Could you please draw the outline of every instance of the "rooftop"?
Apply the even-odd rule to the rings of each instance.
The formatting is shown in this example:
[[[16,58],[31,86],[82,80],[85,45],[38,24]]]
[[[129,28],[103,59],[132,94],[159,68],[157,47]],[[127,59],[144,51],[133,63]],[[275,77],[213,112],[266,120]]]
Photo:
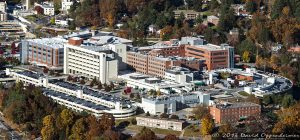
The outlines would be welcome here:
[[[254,103],[248,102],[239,102],[235,103],[231,103],[219,104],[215,105],[215,107],[220,109],[235,108],[250,107],[260,107],[260,105]]]
[[[53,38],[46,38],[36,39],[32,39],[26,40],[26,41],[39,44],[49,46],[47,47],[56,48],[63,48],[65,43],[68,41],[64,39],[59,37],[55,37]]]
[[[29,71],[20,71],[22,72],[17,72],[17,73],[31,78],[38,79],[44,76],[43,74],[40,74]]]
[[[97,110],[108,110],[109,108],[92,102],[82,99],[78,98],[74,96],[70,96],[66,94],[59,92],[58,92],[51,90],[44,90],[44,94],[47,96],[51,96],[59,98],[63,100],[64,100],[77,104],[90,108]]]

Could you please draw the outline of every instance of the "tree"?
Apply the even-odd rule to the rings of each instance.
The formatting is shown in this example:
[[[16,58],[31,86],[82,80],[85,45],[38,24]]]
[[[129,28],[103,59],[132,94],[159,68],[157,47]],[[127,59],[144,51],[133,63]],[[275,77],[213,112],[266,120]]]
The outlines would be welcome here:
[[[203,2],[202,0],[185,0],[185,2],[186,2],[188,7],[196,11],[200,12],[202,10],[202,6]]]
[[[53,16],[50,20],[50,24],[55,25],[55,18]]]
[[[113,89],[115,88],[115,86],[113,82],[110,82],[110,88]]]
[[[270,104],[274,103],[273,102],[273,101],[270,95],[265,95],[267,96],[263,96],[263,103],[267,105]]]
[[[253,0],[248,0],[246,3],[246,7],[245,5],[246,10],[252,14],[253,13],[257,10],[257,7],[256,2],[252,1]]]
[[[192,111],[192,112],[194,115],[196,119],[200,120],[207,114],[209,114],[209,110],[208,110],[207,106],[201,104],[201,105],[196,106]]]
[[[102,89],[102,85],[101,81],[99,81],[97,89],[98,87],[99,90]]]
[[[213,42],[212,41],[214,37],[214,33],[215,34],[214,30],[210,28],[206,28],[204,31],[204,35],[205,39],[209,42]]]
[[[84,119],[85,118],[82,118],[78,119],[75,123],[72,128],[72,133],[69,137],[69,139],[78,140],[85,140],[86,138],[86,134],[85,134],[87,130],[87,125]]]
[[[158,139],[153,131],[148,128],[144,127],[143,126],[142,130],[133,137],[134,140],[156,140]]]
[[[49,69],[45,67],[43,70],[43,73],[47,74],[49,70]]]
[[[251,54],[247,51],[244,51],[243,56],[242,55],[243,62],[249,63],[250,62],[250,58],[249,54]]]
[[[242,56],[246,50],[247,51],[249,52],[250,60],[251,62],[251,60],[255,60],[256,56],[256,47],[254,43],[250,40],[246,39],[247,40],[242,41],[240,45],[237,46],[237,50],[238,54],[239,54]]]
[[[169,134],[165,136],[164,139],[165,140],[179,140],[178,136],[177,138],[176,135],[170,134]]]
[[[282,9],[286,6],[285,0],[275,0],[275,1],[272,7],[271,16],[273,19],[278,18],[280,16],[281,16]]]
[[[100,126],[102,130],[110,130],[114,127],[115,123],[115,119],[113,115],[108,113],[104,113],[100,118]]]
[[[80,84],[84,85],[85,84],[85,80],[83,79],[81,79],[80,82]]]
[[[148,112],[146,112],[145,116],[150,116],[150,113]]]
[[[217,1],[219,0],[212,0],[209,2],[209,6],[210,10],[214,10],[219,8],[220,6],[219,2]]]
[[[43,120],[43,127],[41,131],[42,139],[45,140],[53,140],[55,137],[55,133],[56,133],[54,125],[54,120],[53,116],[49,115],[48,115],[44,117]]]
[[[50,70],[49,76],[50,75],[54,75],[55,74],[54,70]]]
[[[37,10],[37,14],[41,15],[44,14],[44,9],[43,8],[39,6],[35,6],[34,10],[35,9],[36,12]]]
[[[73,79],[73,78],[70,74],[69,76],[68,74],[67,81],[72,81]]]
[[[169,115],[165,113],[162,113],[160,116],[160,118],[169,118]]]
[[[178,121],[179,117],[178,116],[173,114],[173,115],[170,116],[170,119],[177,119]]]
[[[134,125],[138,124],[137,123],[136,119],[134,118],[131,119],[131,124]]]
[[[91,115],[87,117],[88,130],[87,133],[87,139],[90,140],[101,135],[102,134],[101,130],[102,132],[100,125],[99,126],[100,122],[99,121],[101,120],[97,120],[97,118],[93,115]]]
[[[172,26],[168,26],[170,25],[167,26],[162,29],[161,28],[160,34],[160,38],[163,40],[167,40],[171,39],[171,35],[173,34],[173,30]]]
[[[228,31],[234,27],[235,25],[236,18],[235,20],[234,10],[231,7],[230,9],[230,5],[223,5],[221,9],[221,13],[220,11],[221,16],[220,16],[218,25],[218,29],[222,31]]]
[[[285,95],[283,98],[281,105],[285,108],[287,108],[295,103],[295,100],[294,100],[292,95]]]
[[[279,120],[275,125],[272,131],[273,133],[278,134],[284,133],[293,134],[299,134],[300,132],[300,123],[299,119],[300,115],[299,109],[300,111],[300,103],[298,103],[277,113],[279,116]]]
[[[210,115],[208,115],[204,116],[204,117],[201,122],[202,122],[201,129],[200,131],[203,136],[212,134],[213,128],[214,128],[214,124],[213,120]]]
[[[72,111],[68,109],[63,109],[65,110],[62,110],[61,114],[60,112],[61,123],[63,127],[67,127],[72,125],[74,121],[75,116],[73,112]]]
[[[219,133],[222,134],[233,133],[234,132],[234,128],[233,127],[230,123],[227,122],[223,124],[219,127]]]

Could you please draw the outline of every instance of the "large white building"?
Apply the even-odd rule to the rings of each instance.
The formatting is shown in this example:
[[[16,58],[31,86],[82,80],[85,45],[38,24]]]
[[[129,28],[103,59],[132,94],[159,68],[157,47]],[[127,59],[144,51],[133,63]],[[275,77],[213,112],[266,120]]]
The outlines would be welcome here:
[[[132,104],[129,100],[114,96],[105,92],[92,89],[77,84],[66,82],[62,80],[56,79],[51,79],[41,74],[29,71],[14,71],[7,69],[5,74],[14,78],[18,82],[22,82],[26,85],[32,84],[36,86],[43,87],[44,94],[52,99],[56,102],[69,108],[79,112],[85,111],[94,115],[97,117],[101,116],[104,113],[110,113],[117,119],[127,118],[136,114],[136,106],[132,105]]]
[[[178,83],[182,83],[182,84],[193,81],[193,74],[189,69],[180,67],[172,67],[172,68],[165,71],[165,78],[169,80],[174,81]]]
[[[169,94],[173,92],[181,93],[182,92],[188,92],[192,91],[192,83],[178,83],[174,81],[166,79],[154,78],[151,76],[138,73],[126,73],[128,74],[119,75],[118,77],[125,80],[127,85],[126,86],[139,89],[152,90],[156,90],[156,91],[160,90],[160,92],[167,94]]]
[[[64,13],[68,14],[68,11],[73,4],[73,0],[62,0],[62,2],[61,7],[62,5],[61,9]]]
[[[162,113],[167,113],[169,114],[175,112],[180,109],[182,109],[188,107],[194,107],[199,104],[208,105],[209,105],[210,95],[211,94],[207,94],[200,92],[194,92],[192,93],[179,94],[169,95],[165,95],[157,97],[148,97],[142,98],[142,103],[140,107],[146,112],[149,112],[149,114],[156,115],[158,115]]]
[[[77,37],[74,37],[69,39],[69,43],[65,44],[64,51],[64,74],[74,74],[82,76],[91,79],[95,78],[99,80],[103,83],[105,83],[109,81],[110,80],[117,78],[118,70],[118,61],[115,56],[116,54],[111,50],[107,48],[101,46],[97,46],[91,45],[92,46],[82,44],[83,40],[82,39]]]
[[[7,19],[7,14],[6,10],[7,8],[7,4],[5,0],[4,2],[0,2],[0,21],[6,21]]]

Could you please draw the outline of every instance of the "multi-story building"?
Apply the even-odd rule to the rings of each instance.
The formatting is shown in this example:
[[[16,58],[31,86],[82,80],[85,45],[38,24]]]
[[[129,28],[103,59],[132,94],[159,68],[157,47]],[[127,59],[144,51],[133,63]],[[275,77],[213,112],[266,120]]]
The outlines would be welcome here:
[[[246,118],[250,116],[259,117],[261,112],[261,107],[260,105],[248,102],[240,102],[238,103],[233,103],[217,104],[210,107],[210,113],[215,121],[215,122],[220,124],[223,123],[227,122],[232,123],[239,121],[241,119],[242,119]]]
[[[188,69],[187,68],[177,67],[172,67],[172,68],[165,71],[165,78],[178,83],[184,83],[188,82],[193,81],[194,77],[193,73]]]
[[[180,120],[177,120],[165,118],[156,118],[149,116],[138,116],[137,118],[136,116],[137,125],[141,126],[157,128],[164,129],[166,129],[178,131],[182,131],[184,126],[184,121]]]
[[[46,15],[52,16],[55,15],[54,7],[53,3],[51,3],[45,2],[41,4],[35,3],[34,5],[35,7],[38,6],[42,8],[43,10],[43,14]]]
[[[115,56],[117,55],[114,52],[108,48],[102,46],[98,46],[90,45],[92,46],[81,44],[83,43],[83,39],[76,37],[74,37],[69,39],[69,43],[65,44],[64,51],[64,73],[67,74],[76,74],[91,79],[95,78],[99,80],[103,83],[105,83],[112,79],[117,78],[118,70],[118,62]]]
[[[21,61],[21,63],[29,63],[34,64],[38,66],[42,66],[57,70],[62,70],[64,61],[64,45],[67,41],[65,39],[56,37],[57,38],[50,38],[34,39],[26,40],[22,41],[21,56],[20,55]]]
[[[188,68],[192,70],[198,71],[202,70],[206,67],[207,70],[210,70],[222,68],[234,68],[234,48],[225,44],[221,44],[221,46],[209,44],[203,39],[194,37],[183,37],[180,42],[175,39],[170,41],[159,43],[155,45],[145,47],[133,48],[132,51],[127,52],[127,62],[129,66],[139,72],[145,74],[149,74],[161,77],[163,78],[165,70],[170,68],[173,66],[178,66]]]
[[[152,97],[148,97],[142,98],[142,102],[141,107],[145,112],[149,112],[149,114],[156,115],[158,115],[162,113],[166,113],[169,114],[175,112],[180,109],[188,107],[195,107],[195,106],[200,104],[209,105],[210,95],[208,94],[203,93],[199,92],[192,92],[194,93],[189,93],[175,94],[164,96]]]
[[[209,44],[204,40],[200,38],[190,37],[183,37],[181,41],[181,44],[185,46],[185,56],[190,57],[192,57],[200,59],[205,59],[205,63],[208,71],[209,70],[210,70],[222,68],[233,68],[234,66],[234,48],[225,44],[221,44],[221,46],[210,44]]]
[[[7,13],[6,8],[7,10],[7,5],[6,1],[2,2],[0,0],[0,21],[6,21],[7,19]]]
[[[0,1],[0,11],[6,13],[7,5],[6,1]]]
[[[178,66],[187,68],[198,71],[202,69],[204,66],[204,61],[199,59],[195,59],[191,57],[186,57],[168,56],[164,57],[166,56],[161,55],[162,50],[158,49],[154,49],[149,52],[132,52],[134,51],[127,52],[127,63],[129,67],[135,70],[144,74],[155,75],[153,76],[164,77],[165,75],[165,71],[173,66]]]
[[[181,14],[183,14],[185,18],[189,20],[192,19],[196,19],[199,14],[200,16],[200,13],[196,11],[192,10],[174,10],[176,11],[172,11],[174,12],[174,16],[176,19],[180,17]]]
[[[218,25],[219,21],[219,18],[213,15],[212,16],[208,16],[207,18],[207,22],[213,24],[214,25]]]
[[[184,92],[190,92],[192,89],[192,83],[178,83],[174,81],[169,81],[171,80],[165,79],[153,78],[152,76],[140,74],[138,73],[131,73],[127,74],[119,75],[119,78],[122,79],[126,80],[126,85],[129,87],[140,89],[148,90],[152,90],[159,91],[163,93],[168,94],[172,93],[174,91],[179,93]]]

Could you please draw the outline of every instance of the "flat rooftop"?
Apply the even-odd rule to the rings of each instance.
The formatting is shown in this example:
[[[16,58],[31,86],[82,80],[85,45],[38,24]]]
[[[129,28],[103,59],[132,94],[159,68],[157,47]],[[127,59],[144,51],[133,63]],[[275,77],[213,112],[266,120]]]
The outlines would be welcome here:
[[[54,81],[50,83],[69,89],[72,90],[83,90],[83,94],[85,94],[98,98],[108,101],[115,102],[120,102],[122,104],[129,104],[131,103],[130,100],[121,98],[119,97],[113,96],[115,95],[110,95],[110,94],[99,91],[94,90],[86,87],[86,86],[79,85],[67,82],[61,81]]]
[[[24,71],[20,72],[15,72],[21,75],[23,75],[31,78],[38,79],[42,77],[45,77],[43,76],[45,75],[36,73],[29,71]]]
[[[216,107],[217,108],[221,109],[234,108],[250,107],[260,107],[260,105],[254,103],[248,102],[239,102],[235,103],[221,104],[217,104]]]
[[[52,38],[47,38],[35,39],[31,39],[25,40],[29,42],[38,44],[47,46],[53,48],[63,48],[65,43],[68,41],[64,39],[59,37],[56,37]]]
[[[127,39],[114,36],[109,35],[106,35],[102,36],[94,36],[90,38],[89,42],[92,43],[100,45],[107,44],[112,44],[127,43],[132,43],[132,41]]]
[[[80,105],[90,108],[97,110],[109,110],[109,108],[92,102],[82,99],[78,98],[74,96],[70,96],[66,94],[59,92],[58,92],[51,90],[44,90],[44,94],[47,96],[51,96],[59,98],[63,100],[67,101]]]

